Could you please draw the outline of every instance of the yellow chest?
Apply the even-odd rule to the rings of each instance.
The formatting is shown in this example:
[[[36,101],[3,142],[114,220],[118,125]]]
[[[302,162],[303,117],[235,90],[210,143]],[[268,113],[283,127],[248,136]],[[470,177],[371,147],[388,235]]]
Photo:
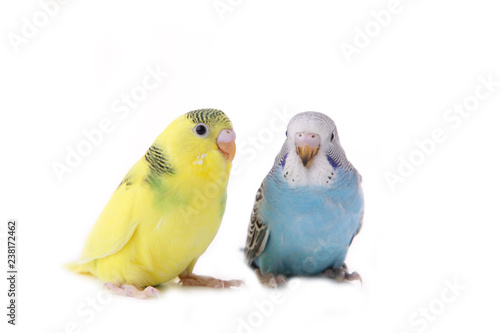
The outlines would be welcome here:
[[[226,190],[227,182],[207,181],[196,184],[199,186],[184,187],[182,196],[177,192],[168,191],[163,195],[149,191],[148,194],[155,197],[145,200],[154,204],[144,209],[138,209],[135,217],[140,223],[127,249],[127,256],[144,269],[150,276],[150,283],[162,283],[175,277],[183,271],[192,261],[196,259],[205,251],[216,235],[219,229],[225,209],[226,199]]]

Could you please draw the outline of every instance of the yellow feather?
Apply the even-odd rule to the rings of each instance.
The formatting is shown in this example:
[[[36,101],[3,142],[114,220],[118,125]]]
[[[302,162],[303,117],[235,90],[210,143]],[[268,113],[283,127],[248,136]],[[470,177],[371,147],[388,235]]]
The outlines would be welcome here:
[[[217,145],[217,135],[224,129],[232,129],[231,121],[219,110],[197,110],[182,116],[173,121],[155,141],[149,151],[129,171],[111,198],[88,235],[80,260],[67,265],[73,270],[79,273],[88,273],[96,276],[104,281],[119,284],[131,284],[139,287],[157,285],[170,280],[185,272],[191,273],[196,260],[207,248],[217,233],[224,213],[226,200],[226,191],[231,165],[230,160],[222,154]],[[193,129],[199,121],[207,125],[209,131],[206,137],[198,137]]]

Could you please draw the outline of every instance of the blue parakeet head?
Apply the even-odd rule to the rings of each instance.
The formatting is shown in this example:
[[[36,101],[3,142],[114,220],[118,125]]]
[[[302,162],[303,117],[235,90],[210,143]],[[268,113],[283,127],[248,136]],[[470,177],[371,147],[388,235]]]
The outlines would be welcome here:
[[[336,126],[333,120],[325,114],[318,112],[309,111],[295,115],[290,121],[288,125],[286,135],[287,137],[280,153],[275,160],[274,170],[278,169],[282,171],[283,175],[290,183],[324,185],[331,184],[334,180],[336,173],[342,170],[351,170],[352,166],[347,159],[344,151],[340,143]]]

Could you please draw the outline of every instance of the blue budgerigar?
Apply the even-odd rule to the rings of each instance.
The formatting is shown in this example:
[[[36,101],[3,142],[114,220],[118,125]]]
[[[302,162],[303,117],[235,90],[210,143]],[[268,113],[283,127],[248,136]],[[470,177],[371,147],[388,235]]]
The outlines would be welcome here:
[[[287,138],[271,170],[258,190],[250,222],[245,250],[245,256],[248,264],[255,268],[263,284],[274,287],[285,283],[288,276],[312,276],[322,274],[338,280],[362,280],[357,272],[349,273],[344,262],[353,239],[358,233],[362,225],[364,210],[364,200],[361,185],[362,177],[348,160],[340,143],[335,123],[327,116],[318,112],[304,112],[292,117],[287,129]]]

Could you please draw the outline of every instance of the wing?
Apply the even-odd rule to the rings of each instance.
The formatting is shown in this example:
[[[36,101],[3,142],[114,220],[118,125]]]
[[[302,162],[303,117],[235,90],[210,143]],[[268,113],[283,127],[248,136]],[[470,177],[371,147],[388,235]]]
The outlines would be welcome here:
[[[267,178],[266,176],[257,192],[249,227],[245,249],[245,257],[248,264],[251,265],[257,256],[259,256],[265,249],[269,236],[269,231],[267,225],[257,216],[264,196],[264,185]],[[275,160],[273,167],[268,175],[273,173],[276,169],[284,166],[288,152],[287,146],[285,142]]]
[[[133,219],[134,204],[138,195],[141,190],[141,184],[147,169],[143,157],[132,168],[124,178],[110,199],[88,235],[82,254],[78,264],[82,264],[114,254],[124,247],[132,237],[139,223],[139,221]]]
[[[262,221],[258,216],[259,207],[263,198],[263,188],[265,180],[264,181],[257,192],[256,198],[252,213],[249,227],[247,237],[245,249],[245,257],[248,264],[251,265],[257,256],[261,254],[265,248],[269,236],[269,232],[268,228]]]
[[[360,207],[359,214],[360,215],[359,220],[359,226],[352,237],[349,246],[351,245],[353,240],[359,233],[363,225],[364,217],[364,195],[361,186],[362,180],[362,176],[356,171],[357,174],[359,187],[358,186],[359,191],[357,196],[355,200],[356,204]]]

